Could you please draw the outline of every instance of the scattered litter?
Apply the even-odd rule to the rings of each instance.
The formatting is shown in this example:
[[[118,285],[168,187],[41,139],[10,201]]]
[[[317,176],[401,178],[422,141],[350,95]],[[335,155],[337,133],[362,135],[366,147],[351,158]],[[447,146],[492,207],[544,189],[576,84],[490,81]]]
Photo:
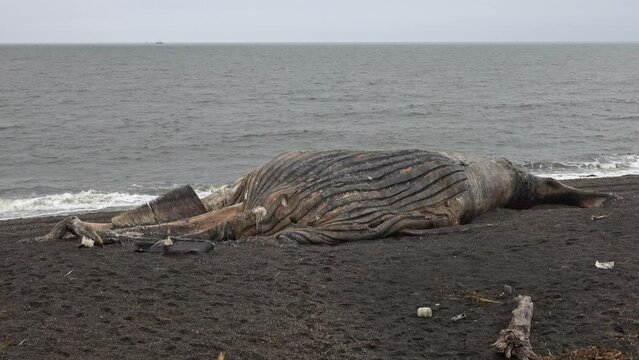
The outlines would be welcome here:
[[[165,246],[170,246],[174,244],[170,236],[166,236],[168,237],[162,241],[162,244]]]
[[[103,240],[103,244],[105,245],[122,244],[122,239],[118,238],[110,237],[106,237],[101,240]]]
[[[23,344],[26,340],[27,339],[23,339],[17,346],[19,346],[23,345]]]
[[[464,313],[460,313],[462,314],[459,314],[451,318],[452,321],[458,321],[466,317],[466,314]]]
[[[72,269],[66,273],[65,276],[66,276],[70,275],[73,271],[73,269]]]
[[[502,304],[502,302],[491,299],[483,296],[478,293],[474,290],[470,289],[462,291],[460,293],[461,298],[470,300],[476,303],[484,304],[489,303]]]
[[[591,215],[591,221],[593,221],[603,219],[608,217],[608,215]]]
[[[571,352],[554,357],[549,357],[548,360],[569,359],[599,359],[622,360],[629,360],[633,359],[631,355],[616,349],[599,348],[599,347],[594,346],[590,348],[577,349]]]
[[[212,251],[215,245],[212,241],[206,240],[189,239],[185,238],[174,237],[170,238],[168,237],[158,241],[148,241],[148,239],[141,241],[137,241],[135,252],[148,253],[161,253],[164,255],[182,255],[206,253]],[[172,245],[166,245],[170,243]]]
[[[84,236],[82,238],[80,247],[87,247],[89,248],[94,246],[94,240],[91,239]]]
[[[512,294],[512,287],[508,285],[504,285],[504,292],[506,292],[510,294],[511,292]]]
[[[420,317],[424,318],[428,318],[432,317],[432,309],[429,307],[421,307],[417,309],[417,316]]]
[[[614,267],[614,261],[608,262],[601,262],[597,261],[596,260],[595,265],[597,268],[606,269],[613,269]]]

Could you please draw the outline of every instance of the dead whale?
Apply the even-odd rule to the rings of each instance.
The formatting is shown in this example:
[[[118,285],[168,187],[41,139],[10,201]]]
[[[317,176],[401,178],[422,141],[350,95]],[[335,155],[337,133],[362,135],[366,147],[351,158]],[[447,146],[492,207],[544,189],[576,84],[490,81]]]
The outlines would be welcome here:
[[[293,152],[285,153],[252,171],[219,193],[200,199],[189,186],[179,188],[149,203],[114,217],[110,223],[86,223],[74,216],[61,220],[44,239],[49,240],[60,239],[68,232],[91,239],[98,245],[102,245],[104,237],[152,237],[160,239],[168,235],[217,240],[229,240],[243,238],[267,238],[306,244],[336,244],[348,241],[378,239],[395,235],[424,235],[429,229],[468,223],[481,214],[498,207],[524,209],[540,204],[561,204],[585,207],[596,207],[613,198],[612,194],[591,192],[570,187],[550,178],[535,177],[506,159],[468,154],[435,152],[420,150],[382,151],[361,151],[335,150]]]

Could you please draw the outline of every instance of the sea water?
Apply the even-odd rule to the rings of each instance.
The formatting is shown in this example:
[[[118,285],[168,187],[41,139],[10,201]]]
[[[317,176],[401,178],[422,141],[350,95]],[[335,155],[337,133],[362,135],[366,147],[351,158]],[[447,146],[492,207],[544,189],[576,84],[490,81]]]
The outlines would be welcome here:
[[[134,206],[178,185],[189,183],[203,196],[285,151],[312,149],[418,149],[464,151],[506,157],[538,174],[561,178],[614,176],[639,173],[639,44],[175,44],[143,44],[135,45],[0,45],[0,219]]]

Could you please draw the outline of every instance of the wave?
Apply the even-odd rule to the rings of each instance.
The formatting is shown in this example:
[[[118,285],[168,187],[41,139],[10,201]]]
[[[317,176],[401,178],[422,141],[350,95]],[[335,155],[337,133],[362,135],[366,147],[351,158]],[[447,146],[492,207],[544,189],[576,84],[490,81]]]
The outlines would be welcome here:
[[[521,165],[530,172],[538,176],[551,177],[558,179],[572,179],[590,177],[611,177],[627,175],[639,175],[639,154],[598,154],[596,155],[588,155],[572,161],[563,161],[559,162],[555,161],[526,162]]]
[[[608,117],[607,120],[612,121],[635,121],[639,120],[639,116],[614,116],[612,117]]]
[[[170,188],[152,188],[155,194],[143,193],[115,192],[107,192],[91,190],[36,196],[27,198],[9,199],[0,199],[0,220],[41,216],[64,215],[103,210],[122,210],[131,208],[152,200]],[[223,188],[219,186],[205,186],[201,185],[194,188],[199,197],[207,196]],[[140,192],[148,192],[149,189],[140,189]]]
[[[15,129],[20,129],[25,128],[25,126],[20,124],[15,124],[11,125],[0,125],[0,131]]]

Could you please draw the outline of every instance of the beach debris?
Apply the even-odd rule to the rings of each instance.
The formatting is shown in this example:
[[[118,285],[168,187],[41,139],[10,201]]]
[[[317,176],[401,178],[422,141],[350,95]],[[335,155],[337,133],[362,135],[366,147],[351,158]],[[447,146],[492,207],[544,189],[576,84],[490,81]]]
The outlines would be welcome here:
[[[93,247],[95,243],[94,240],[91,239],[85,236],[83,236],[81,242],[80,248],[85,247],[89,248]]]
[[[452,317],[451,320],[456,322],[457,321],[458,321],[466,317],[467,316],[466,313],[462,313]]]
[[[225,358],[225,354],[224,352],[220,352],[218,355],[217,360],[224,360]]]
[[[468,299],[476,303],[484,304],[489,303],[502,304],[502,302],[488,298],[478,293],[474,290],[470,289],[462,291],[459,294],[461,298]]]
[[[639,343],[639,331],[632,333],[629,334],[624,331],[620,333],[624,334],[623,335],[619,340],[618,338],[618,342],[622,344],[633,343]]]
[[[24,342],[25,344],[26,338],[22,340],[17,346],[19,346],[23,345]]]
[[[590,359],[613,360],[632,360],[632,357],[628,354],[618,350],[614,349],[609,349],[601,348],[594,346],[590,348],[578,349],[573,351],[567,354],[556,356],[552,356],[544,357],[543,360],[555,360]]]
[[[486,223],[484,224],[471,224],[459,225],[454,227],[434,228],[423,231],[429,235],[441,235],[457,233],[466,233],[472,230],[477,229],[494,227],[499,225],[495,223]]]
[[[136,241],[136,247],[135,252],[152,253],[161,253],[164,255],[185,255],[205,253],[212,251],[215,245],[212,241],[208,240],[192,239],[176,237],[166,237],[168,238],[156,241],[144,239]]]
[[[505,285],[503,286],[503,290],[499,295],[499,297],[510,296],[511,296],[512,292],[512,287],[509,285]]]
[[[432,317],[432,309],[429,307],[421,307],[417,309],[417,317],[425,318],[429,318]]]
[[[66,276],[70,275],[73,271],[73,269],[69,270],[65,275]]]
[[[591,215],[591,221],[594,221],[603,219],[608,217],[608,215],[593,215],[595,214]]]
[[[1,354],[7,350],[7,349],[11,344],[11,343],[5,340],[1,340],[3,341],[0,341],[0,354]]]
[[[0,318],[2,318],[7,317],[7,313],[8,314],[6,310],[0,310]]]
[[[512,312],[512,317],[510,322],[508,328],[501,330],[498,339],[493,345],[498,353],[503,353],[506,358],[510,358],[514,355],[517,359],[524,360],[539,360],[542,358],[534,353],[529,339],[530,333],[533,310],[533,304],[530,296],[516,296],[517,306]]]
[[[613,269],[614,267],[614,261],[608,262],[602,262],[596,261],[595,264],[596,267],[602,269]]]

